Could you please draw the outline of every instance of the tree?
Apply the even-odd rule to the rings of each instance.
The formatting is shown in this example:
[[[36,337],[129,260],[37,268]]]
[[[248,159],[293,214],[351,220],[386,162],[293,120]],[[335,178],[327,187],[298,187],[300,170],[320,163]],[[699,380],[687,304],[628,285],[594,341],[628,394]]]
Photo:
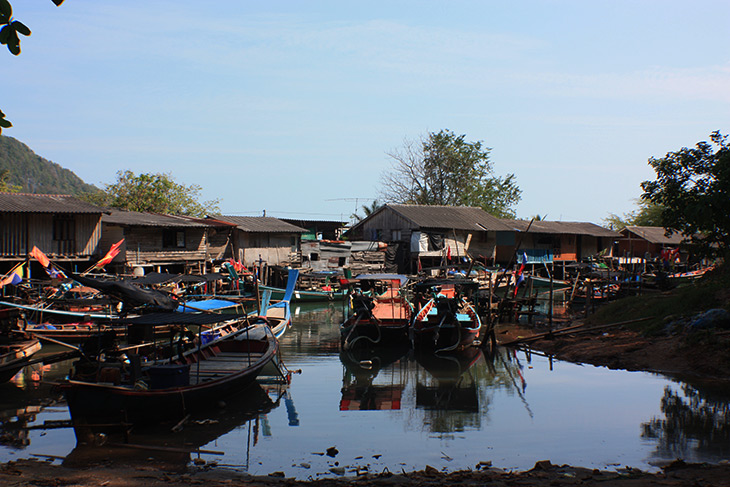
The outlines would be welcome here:
[[[0,192],[11,193],[17,193],[22,189],[21,186],[14,185],[9,182],[11,174],[10,175],[10,170],[7,169],[0,171]]]
[[[695,243],[699,243],[706,252],[715,247],[725,254],[730,250],[730,172],[730,146],[726,136],[721,135],[718,130],[710,135],[711,143],[701,141],[693,148],[683,148],[675,152],[671,152],[661,159],[649,158],[649,164],[656,173],[656,180],[642,182],[641,186],[644,191],[642,196],[644,200],[663,207],[661,214],[662,224],[668,231],[675,230],[690,238]]]
[[[654,226],[659,227],[663,226],[661,216],[663,210],[662,206],[643,199],[637,199],[638,209],[628,213],[625,213],[622,217],[612,213],[604,219],[604,225],[611,229],[620,230],[628,226]]]
[[[350,217],[354,222],[358,222],[363,219],[369,216],[383,206],[383,205],[379,203],[376,198],[370,205],[362,205],[361,208],[364,212],[364,216],[360,216],[357,212],[353,213]]]
[[[206,201],[201,203],[198,201],[201,187],[195,184],[187,186],[175,182],[170,174],[152,173],[136,175],[131,171],[118,171],[116,183],[106,185],[103,191],[89,194],[83,198],[94,204],[133,211],[161,213],[166,214],[196,216],[201,217],[206,215],[219,213],[219,200]]]
[[[19,35],[30,36],[31,32],[29,28],[21,22],[13,18],[12,13],[12,7],[8,0],[0,0],[0,30],[0,44],[6,45],[9,51],[14,55],[19,55],[21,51],[20,46],[20,39]],[[3,128],[7,128],[12,127],[12,123],[5,118],[5,114],[0,109],[0,134]],[[51,0],[56,6],[60,6],[64,0]]]
[[[489,156],[490,149],[482,146],[482,141],[467,142],[464,135],[458,136],[448,130],[443,130],[437,133],[431,133],[417,142],[405,140],[403,148],[388,153],[394,164],[392,168],[384,172],[381,178],[382,188],[381,193],[383,200],[389,203],[460,206],[477,206],[498,217],[514,217],[513,207],[520,199],[521,190],[516,186],[514,174],[509,174],[504,177],[495,176]]]

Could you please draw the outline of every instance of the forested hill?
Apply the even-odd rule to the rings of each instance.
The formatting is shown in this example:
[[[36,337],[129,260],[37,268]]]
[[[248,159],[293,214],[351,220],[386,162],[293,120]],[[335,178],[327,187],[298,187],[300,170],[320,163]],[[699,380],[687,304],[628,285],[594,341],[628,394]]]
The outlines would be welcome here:
[[[20,191],[26,193],[49,194],[66,194],[77,195],[83,193],[99,191],[96,187],[86,183],[71,171],[62,167],[56,163],[47,160],[37,155],[26,145],[11,137],[0,135],[0,176],[8,170],[7,184],[21,187]]]

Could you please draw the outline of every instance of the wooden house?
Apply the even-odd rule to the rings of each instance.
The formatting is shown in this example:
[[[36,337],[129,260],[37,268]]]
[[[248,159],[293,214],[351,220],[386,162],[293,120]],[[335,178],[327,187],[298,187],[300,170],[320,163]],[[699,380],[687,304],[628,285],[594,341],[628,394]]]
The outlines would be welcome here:
[[[71,263],[90,260],[97,250],[102,234],[102,226],[101,221],[103,209],[68,195],[0,193],[0,260],[15,261],[26,259],[34,246],[38,248],[54,261]]]
[[[599,254],[610,255],[615,240],[619,239],[621,234],[592,223],[585,222],[537,221],[530,222],[525,220],[510,220],[506,219],[502,221],[514,230],[513,241],[501,241],[497,252],[502,260],[510,258],[519,245],[518,253],[526,253],[529,263],[576,262]]]
[[[103,256],[114,243],[124,239],[120,252],[107,268],[121,268],[149,271],[186,273],[191,271],[201,273],[205,271],[205,264],[209,260],[208,237],[209,225],[199,220],[176,216],[120,210],[110,210],[108,214],[103,215],[102,220],[103,228],[99,256]]]
[[[220,222],[234,226],[231,242],[234,259],[239,260],[246,266],[252,266],[257,263],[264,262],[269,266],[299,266],[301,259],[301,235],[307,231],[302,228],[273,217],[227,216],[216,216],[207,218],[215,222]]]
[[[443,263],[460,261],[465,255],[484,263],[493,264],[496,257],[497,233],[514,233],[514,230],[497,218],[477,207],[436,206],[418,205],[386,204],[353,226],[347,233],[349,239],[386,242],[389,246],[386,265],[392,271],[408,273],[416,273],[419,267],[439,266]]]
[[[674,249],[678,247],[686,238],[680,233],[672,233],[667,235],[665,229],[661,227],[641,226],[628,226],[620,231],[620,237],[617,241],[616,250],[617,257],[624,258],[639,258],[651,260],[657,258],[660,254],[662,250],[667,248]]]

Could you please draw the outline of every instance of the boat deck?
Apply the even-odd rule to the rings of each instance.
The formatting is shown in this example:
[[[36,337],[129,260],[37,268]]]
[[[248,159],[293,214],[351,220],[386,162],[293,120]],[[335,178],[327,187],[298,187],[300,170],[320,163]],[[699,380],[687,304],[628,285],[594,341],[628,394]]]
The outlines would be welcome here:
[[[225,352],[190,365],[190,385],[196,385],[200,383],[218,379],[236,373],[242,369],[242,364],[250,365],[255,363],[263,357],[265,353],[245,353]]]

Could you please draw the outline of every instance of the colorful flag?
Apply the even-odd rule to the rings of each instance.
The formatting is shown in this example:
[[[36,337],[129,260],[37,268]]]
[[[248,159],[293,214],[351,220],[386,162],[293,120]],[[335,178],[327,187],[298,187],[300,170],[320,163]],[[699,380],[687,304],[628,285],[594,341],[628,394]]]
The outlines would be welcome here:
[[[55,268],[53,264],[52,263],[47,267],[46,266],[45,270],[49,276],[53,279],[66,279],[67,277],[64,272],[60,270]]]
[[[450,246],[447,246],[447,254],[446,256],[448,261],[452,260],[451,259],[451,250]]]
[[[104,257],[96,263],[94,267],[99,268],[111,262],[120,252],[119,248],[124,241],[124,238],[118,242],[112,245],[110,249]]]
[[[37,260],[42,266],[46,268],[50,265],[50,261],[48,258],[41,250],[34,246],[29,255]]]
[[[8,273],[0,282],[0,287],[3,287],[8,284],[17,285],[21,283],[23,279],[23,272],[24,264],[19,264]]]
[[[527,262],[527,257],[526,252],[523,252],[522,261],[521,265],[516,274],[517,278],[514,291],[514,296],[516,296],[520,284],[524,281],[524,277],[523,272],[526,266]]]

